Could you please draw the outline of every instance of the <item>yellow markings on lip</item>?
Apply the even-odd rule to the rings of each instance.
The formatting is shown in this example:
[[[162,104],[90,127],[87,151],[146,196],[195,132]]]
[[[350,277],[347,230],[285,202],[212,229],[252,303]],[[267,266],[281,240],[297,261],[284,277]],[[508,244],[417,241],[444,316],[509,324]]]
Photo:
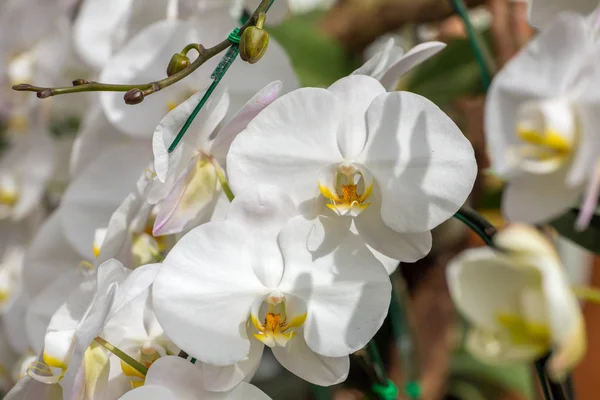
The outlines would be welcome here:
[[[288,322],[287,319],[278,313],[269,312],[266,315],[264,324],[260,322],[257,317],[251,314],[251,321],[254,327],[260,332],[252,335],[257,339],[269,347],[273,347],[278,346],[283,347],[296,335],[296,331],[288,331],[292,328],[300,327],[305,322],[307,315],[306,313],[297,316]]]
[[[566,155],[570,153],[572,149],[572,144],[557,131],[549,130],[543,134],[538,131],[533,129],[519,128],[517,132],[518,137],[527,144],[535,145],[540,147],[540,158],[544,158],[544,155],[552,154],[555,155]]]
[[[18,193],[15,191],[4,190],[0,187],[0,204],[5,205],[11,207],[15,205],[18,201],[19,197]]]
[[[358,214],[366,209],[370,204],[365,202],[372,192],[373,184],[371,183],[362,194],[357,194],[358,185],[354,184],[348,185],[342,185],[340,192],[335,193],[327,187],[318,182],[320,192],[323,196],[331,201],[327,206],[328,207],[339,215],[346,215],[348,212],[353,211]]]
[[[68,365],[62,360],[60,360],[46,353],[43,353],[43,359],[45,364],[50,367],[59,368],[65,370],[67,369]]]
[[[93,253],[95,257],[99,257],[101,251],[101,247],[96,245],[94,245],[93,248]]]
[[[168,101],[167,104],[167,108],[169,112],[174,110],[179,104],[173,101]]]
[[[517,315],[503,313],[499,313],[497,316],[498,323],[509,332],[512,343],[519,345],[527,345],[550,346],[550,332],[547,326],[543,324],[532,323],[525,320],[521,317]]]

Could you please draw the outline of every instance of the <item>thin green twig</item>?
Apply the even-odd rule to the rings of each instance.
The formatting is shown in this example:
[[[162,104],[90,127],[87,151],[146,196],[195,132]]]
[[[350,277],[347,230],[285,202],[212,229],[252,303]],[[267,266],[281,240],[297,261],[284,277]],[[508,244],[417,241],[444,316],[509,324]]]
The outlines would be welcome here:
[[[451,0],[453,7],[464,23],[468,39],[479,67],[482,81],[485,90],[487,91],[491,83],[493,67],[491,65],[489,54],[482,39],[477,32],[472,23],[469,16],[468,9],[463,1],[464,0]]]
[[[104,339],[100,337],[96,337],[95,341],[106,349],[108,350],[124,362],[133,368],[137,371],[144,376],[148,373],[148,368],[136,360],[131,357],[121,350]]]
[[[463,206],[459,211],[455,213],[454,217],[462,222],[472,230],[490,247],[495,247],[493,241],[493,236],[497,233],[497,229],[493,225],[477,212],[469,207]]]

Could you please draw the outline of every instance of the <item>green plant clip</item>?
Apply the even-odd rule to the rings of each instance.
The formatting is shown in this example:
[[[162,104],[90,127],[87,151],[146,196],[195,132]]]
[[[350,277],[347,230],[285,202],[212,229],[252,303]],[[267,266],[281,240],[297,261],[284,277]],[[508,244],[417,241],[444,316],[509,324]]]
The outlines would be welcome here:
[[[384,384],[372,384],[372,391],[379,396],[380,400],[396,400],[398,396],[399,392],[397,387],[392,380],[388,379]]]
[[[414,381],[407,383],[404,388],[405,393],[411,398],[413,399],[417,399],[421,397],[422,393],[422,388],[418,382]]]
[[[231,42],[235,44],[239,44],[240,42],[240,37],[241,37],[239,28],[235,28],[229,35],[227,39]]]

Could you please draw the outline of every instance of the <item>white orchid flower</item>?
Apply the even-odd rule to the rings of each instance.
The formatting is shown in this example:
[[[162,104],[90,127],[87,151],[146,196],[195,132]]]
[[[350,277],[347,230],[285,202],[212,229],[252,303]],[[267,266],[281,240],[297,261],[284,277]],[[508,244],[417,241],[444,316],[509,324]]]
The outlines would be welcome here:
[[[60,207],[45,220],[32,240],[25,255],[23,270],[23,288],[26,294],[32,297],[36,296],[46,287],[59,277],[68,272],[75,270],[82,261],[93,261],[90,259],[86,259],[71,246],[66,237],[61,223],[62,219]]]
[[[0,73],[5,74],[4,68],[14,59],[33,49],[41,42],[69,25],[69,16],[76,1],[51,0],[47,1],[31,0],[7,0],[0,4],[0,47]],[[60,64],[61,59],[57,59],[54,64]]]
[[[389,91],[393,91],[399,79],[412,69],[438,53],[446,47],[445,43],[433,41],[419,44],[412,48],[407,53],[401,46],[396,46],[394,38],[389,38],[377,53],[362,66],[353,72],[352,74],[368,75],[380,81],[383,86]]]
[[[72,179],[76,178],[93,162],[100,156],[112,150],[116,147],[128,147],[133,145],[137,145],[141,148],[146,149],[151,149],[151,143],[149,139],[133,140],[129,137],[125,136],[108,121],[99,102],[96,102],[89,107],[82,119],[81,127],[74,141],[70,157],[69,174]]]
[[[176,20],[166,20],[152,24],[130,40],[110,61],[100,75],[102,81],[127,84],[143,81],[154,81],[164,78],[167,65],[173,54],[178,52],[191,43],[201,43],[208,47],[222,41],[237,25],[225,8],[210,9],[184,22]],[[132,107],[124,103],[122,93],[101,93],[101,101],[109,121],[127,135],[150,138],[163,116],[197,91],[205,90],[211,82],[210,76],[217,65],[221,57],[217,56],[209,60],[196,72],[188,77],[182,82],[160,91],[148,97],[139,105]],[[261,60],[261,68],[256,68],[240,60],[235,61],[223,79],[221,85],[228,87],[232,106],[236,110],[249,100],[257,91],[271,81],[278,79],[286,84],[285,91],[298,87],[298,82],[287,56],[279,44],[271,39],[269,49]],[[196,56],[193,50],[188,56],[192,59]]]
[[[123,201],[136,186],[139,178],[150,163],[151,157],[151,151],[148,147],[144,147],[138,142],[124,145],[115,146],[102,154],[85,168],[72,182],[64,194],[61,205],[62,227],[68,241],[72,247],[76,249],[83,259],[89,261],[95,259],[94,244],[96,237],[96,231],[107,227],[111,217]]]
[[[86,0],[82,3],[73,27],[73,38],[75,47],[84,61],[95,68],[101,70],[107,64],[114,53],[118,51],[125,42],[144,28],[149,25],[160,20],[177,18],[180,10],[184,16],[190,7],[179,10],[179,6],[184,7],[186,2],[176,0]]]
[[[467,346],[474,355],[489,362],[531,362],[552,350],[552,355],[547,366],[551,379],[562,380],[584,355],[586,348],[584,321],[579,305],[571,290],[557,253],[550,242],[534,228],[524,225],[513,224],[498,234],[493,240],[501,251],[497,252],[487,248],[474,249],[465,251],[450,263],[447,271],[450,293],[458,309],[472,325],[467,341]]]
[[[108,382],[109,357],[102,348],[91,344],[95,337],[101,334],[112,333],[113,338],[121,336],[123,325],[115,326],[107,332],[103,332],[110,322],[132,302],[136,302],[139,298],[146,299],[149,287],[158,272],[158,265],[147,265],[132,271],[124,267],[117,260],[109,260],[98,267],[97,273],[69,294],[68,298],[55,313],[50,321],[44,341],[43,354],[44,364],[36,364],[30,374],[39,380],[50,384],[59,382],[67,399],[79,399],[85,393],[104,390]],[[137,318],[143,318],[143,313],[132,317]]]
[[[211,96],[186,135],[172,153],[168,153],[169,147],[204,93],[200,92],[188,99],[166,116],[156,129],[153,141],[155,178],[148,185],[147,199],[151,203],[160,202],[160,207],[152,233],[157,236],[182,232],[186,226],[196,226],[211,219],[223,217],[229,202],[222,193],[217,175],[221,166],[225,165],[226,155],[233,140],[261,110],[277,98],[282,87],[281,82],[276,81],[269,84],[249,100],[228,123],[218,130],[217,127],[227,112],[229,101],[227,92],[217,92]]]
[[[551,23],[558,14],[565,11],[571,11],[579,13],[583,15],[587,15],[597,8],[599,4],[598,0],[529,0],[529,21],[534,26],[540,28]]]
[[[146,202],[144,197],[136,192],[131,192],[112,215],[107,227],[98,229],[95,232],[93,249],[96,256],[96,262],[100,263],[112,258],[117,259],[129,268],[134,269],[139,266],[155,262],[162,258],[162,253],[167,251],[170,246],[171,238],[155,238],[151,232],[154,219],[152,213],[152,206]]]
[[[18,221],[29,215],[39,205],[47,184],[53,173],[54,165],[54,147],[51,139],[41,122],[36,120],[29,129],[27,121],[20,131],[13,131],[10,147],[0,161],[0,220],[7,219]]]
[[[167,256],[153,285],[153,299],[155,312],[168,337],[190,355],[205,363],[205,370],[209,377],[204,385],[212,390],[230,389],[255,370],[265,345],[271,348],[274,355],[284,367],[307,381],[321,385],[329,385],[341,382],[346,378],[349,366],[349,354],[363,347],[381,326],[389,305],[391,286],[386,271],[359,239],[348,231],[334,246],[322,232],[330,228],[326,220],[308,221],[297,213],[292,201],[282,192],[272,186],[259,186],[240,193],[231,204],[226,221],[210,222],[193,229],[179,241]]]
[[[428,253],[431,247],[430,230],[449,218],[462,206],[472,188],[477,170],[472,147],[451,119],[426,98],[407,92],[388,92],[376,79],[362,75],[352,75],[338,81],[327,89],[303,88],[283,96],[262,111],[233,142],[227,160],[227,171],[233,193],[264,182],[279,187],[306,213],[327,213],[349,227],[352,222],[360,236],[383,261],[390,272],[397,266],[397,261],[416,261]]]
[[[600,155],[600,137],[597,133],[599,102],[598,94],[595,89],[600,83],[600,71],[596,63],[600,48],[595,46],[588,34],[587,21],[584,16],[566,13],[545,29],[495,77],[488,94],[486,108],[486,133],[494,172],[508,180],[508,186],[504,192],[503,211],[508,219],[531,223],[546,222],[558,216],[577,202],[584,191],[585,183],[591,182],[586,196],[593,199],[593,211],[598,194],[593,188],[596,181],[600,179],[594,172]]]
[[[233,390],[225,392],[210,392],[203,387],[203,381],[201,371],[187,360],[174,356],[169,356],[160,359],[151,366],[146,377],[144,386],[133,390],[122,396],[119,400],[269,400],[268,396],[254,386],[243,382]]]
[[[143,365],[149,367],[158,359],[170,355],[178,354],[179,350],[164,333],[151,307],[150,289],[139,295],[112,317],[104,328],[101,336]],[[121,389],[123,393],[133,386],[138,386],[144,382],[144,375],[122,361],[119,361],[119,366],[115,372],[111,370],[112,380],[118,379],[125,390]]]

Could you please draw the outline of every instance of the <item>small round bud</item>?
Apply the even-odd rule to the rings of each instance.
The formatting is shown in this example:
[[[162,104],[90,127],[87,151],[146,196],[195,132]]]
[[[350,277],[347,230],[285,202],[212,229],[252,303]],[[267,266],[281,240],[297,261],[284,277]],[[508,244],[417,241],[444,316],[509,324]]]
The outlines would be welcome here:
[[[84,79],[77,79],[72,82],[73,86],[78,86],[86,84],[90,84],[88,83],[90,82]]]
[[[267,32],[256,26],[250,26],[244,30],[240,40],[240,56],[243,60],[252,64],[260,60],[268,48],[269,36]]]
[[[48,89],[44,90],[37,92],[37,97],[41,99],[44,99],[49,97],[52,96],[52,91]]]
[[[23,91],[30,90],[32,87],[32,85],[23,83],[21,84],[14,85],[13,84],[12,89],[18,91]]]
[[[133,88],[128,91],[127,92],[124,96],[125,103],[129,105],[134,105],[139,104],[143,101],[145,96],[144,95],[143,91],[137,88]]]
[[[178,53],[173,55],[171,59],[167,68],[167,76],[171,76],[187,68],[190,64],[190,59],[185,55]]]

